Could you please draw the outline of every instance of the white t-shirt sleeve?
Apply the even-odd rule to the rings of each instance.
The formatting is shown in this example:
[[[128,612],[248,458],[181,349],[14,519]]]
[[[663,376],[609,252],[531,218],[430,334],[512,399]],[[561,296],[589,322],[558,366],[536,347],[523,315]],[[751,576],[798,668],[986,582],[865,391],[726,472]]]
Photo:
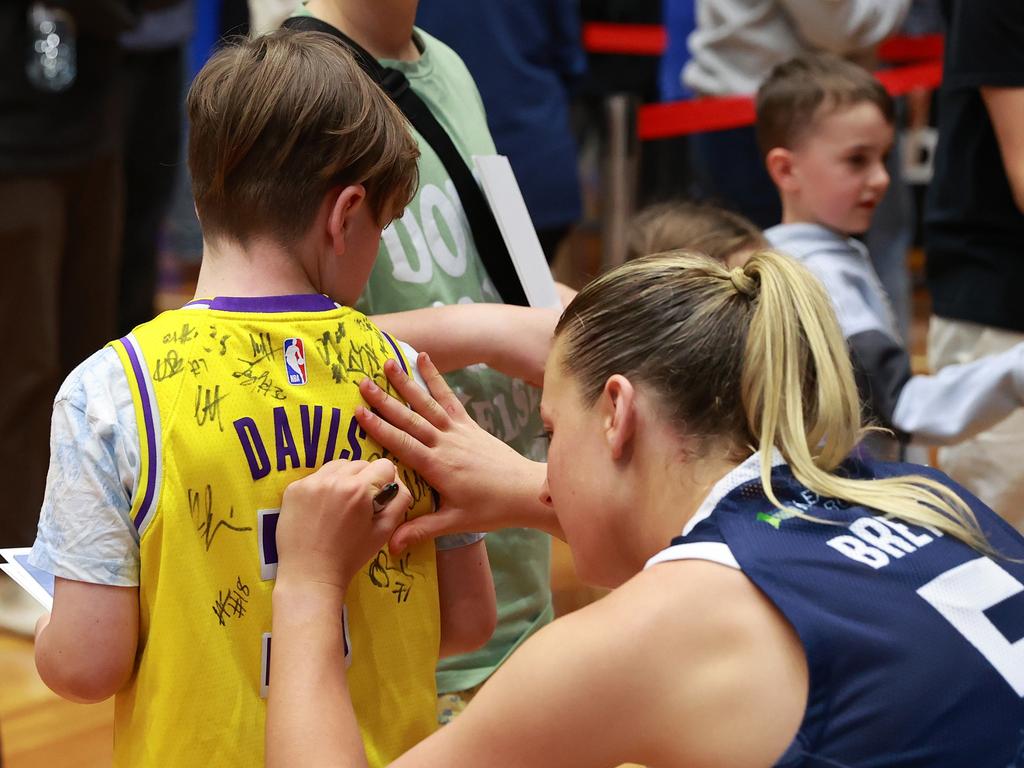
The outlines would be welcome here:
[[[473,544],[485,538],[485,533],[458,533],[439,536],[434,540],[437,551],[449,550]],[[396,341],[409,363],[410,373],[415,382],[426,390],[427,386],[416,366],[418,354],[416,350],[406,343],[401,341]]]
[[[37,536],[29,559],[32,565],[57,576],[73,580],[115,586],[139,586],[139,535],[130,517],[133,493],[138,483],[140,454],[134,406],[126,375],[114,349],[104,348],[86,360],[68,376],[55,398],[51,429],[50,462]]]

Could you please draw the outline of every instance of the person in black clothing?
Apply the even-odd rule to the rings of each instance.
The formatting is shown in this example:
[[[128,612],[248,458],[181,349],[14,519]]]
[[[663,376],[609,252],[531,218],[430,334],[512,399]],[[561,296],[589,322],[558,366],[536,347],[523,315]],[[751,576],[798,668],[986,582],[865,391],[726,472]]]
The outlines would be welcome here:
[[[933,369],[1005,350],[1024,339],[1024,304],[1019,297],[1024,279],[1024,119],[1024,4],[1002,0],[943,0],[948,29],[942,90],[940,94],[935,174],[928,193],[925,223],[928,280],[934,302],[928,347]],[[1024,468],[1016,457],[1024,447],[1024,415],[1017,414],[974,439],[939,452],[942,467],[1020,529],[1024,531]]]
[[[0,481],[9,493],[0,520],[0,545],[29,546],[33,541],[46,478],[50,411],[59,383],[85,357],[115,334],[122,207],[117,37],[134,23],[141,0],[49,0],[45,3],[16,0],[0,3],[0,322],[11,340],[0,364],[4,395],[0,400]],[[59,77],[48,81],[41,73],[37,42],[58,46]],[[32,627],[20,625],[17,607],[3,606],[0,623],[30,633]]]

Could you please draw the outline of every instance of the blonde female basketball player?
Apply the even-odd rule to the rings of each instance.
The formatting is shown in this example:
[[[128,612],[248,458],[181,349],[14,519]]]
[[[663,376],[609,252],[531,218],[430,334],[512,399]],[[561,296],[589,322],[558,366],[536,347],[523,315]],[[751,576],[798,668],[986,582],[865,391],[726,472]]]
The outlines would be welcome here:
[[[560,321],[546,373],[542,411],[552,441],[546,469],[520,459],[475,427],[425,357],[419,361],[433,398],[389,370],[415,414],[364,381],[362,394],[381,416],[360,411],[361,424],[438,487],[445,501],[440,513],[407,523],[390,538],[393,551],[447,530],[527,523],[565,537],[582,578],[617,588],[605,599],[553,623],[515,652],[460,717],[394,762],[394,766],[613,766],[626,761],[653,766],[1021,766],[1024,746],[1024,540],[993,512],[936,470],[851,458],[860,430],[860,407],[843,339],[823,288],[795,261],[764,251],[732,271],[700,255],[666,255],[637,260],[597,280],[581,292]],[[268,765],[365,765],[347,692],[338,609],[353,571],[389,534],[402,500],[380,518],[370,512],[373,488],[394,478],[392,467],[382,462],[356,467],[332,464],[287,491],[279,535],[281,563],[274,595],[274,655],[268,725]]]

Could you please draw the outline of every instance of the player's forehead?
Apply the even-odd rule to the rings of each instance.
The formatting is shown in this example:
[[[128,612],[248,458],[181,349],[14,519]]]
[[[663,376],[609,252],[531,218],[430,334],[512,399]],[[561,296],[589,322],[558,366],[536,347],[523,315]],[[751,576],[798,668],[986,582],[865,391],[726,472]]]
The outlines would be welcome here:
[[[548,355],[545,368],[540,410],[540,415],[545,424],[549,424],[557,417],[566,384],[566,373],[562,364],[562,344],[556,338]]]

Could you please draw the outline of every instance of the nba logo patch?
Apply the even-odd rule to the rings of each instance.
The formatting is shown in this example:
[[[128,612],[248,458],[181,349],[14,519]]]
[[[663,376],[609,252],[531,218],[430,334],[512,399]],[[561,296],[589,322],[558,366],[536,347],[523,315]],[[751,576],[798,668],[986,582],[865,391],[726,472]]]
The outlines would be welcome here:
[[[307,374],[303,341],[299,338],[289,338],[284,340],[284,361],[286,374],[289,384],[296,385],[303,385],[307,383]]]

